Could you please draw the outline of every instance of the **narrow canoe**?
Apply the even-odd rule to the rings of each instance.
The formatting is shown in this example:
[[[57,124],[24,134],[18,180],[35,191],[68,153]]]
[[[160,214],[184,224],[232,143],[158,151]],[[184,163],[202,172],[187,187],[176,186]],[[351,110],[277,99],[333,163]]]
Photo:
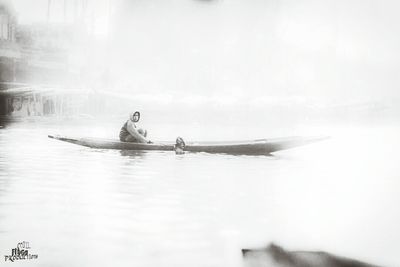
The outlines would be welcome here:
[[[267,155],[273,152],[292,148],[312,143],[326,139],[326,137],[287,137],[285,138],[261,139],[256,140],[244,141],[209,142],[190,142],[186,143],[185,151],[194,152],[219,153],[242,155]],[[146,151],[174,151],[174,142],[167,142],[147,144],[126,142],[122,142],[117,140],[97,138],[74,138],[56,135],[48,135],[48,137],[54,139],[75,144],[92,148],[103,149],[131,150]]]

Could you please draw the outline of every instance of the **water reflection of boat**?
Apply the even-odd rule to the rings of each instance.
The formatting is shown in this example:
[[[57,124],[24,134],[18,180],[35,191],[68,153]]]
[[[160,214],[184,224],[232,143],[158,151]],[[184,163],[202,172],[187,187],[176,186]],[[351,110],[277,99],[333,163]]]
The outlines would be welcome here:
[[[326,137],[289,137],[285,138],[263,139],[256,140],[244,141],[209,142],[189,142],[186,144],[185,151],[194,152],[218,153],[247,155],[267,155],[276,151],[288,149],[295,147],[304,145],[326,139]],[[160,143],[156,142],[151,144],[121,142],[117,140],[97,138],[73,138],[55,135],[50,135],[47,137],[71,143],[92,148],[103,149],[112,149],[136,151],[174,151],[174,143],[170,142]]]

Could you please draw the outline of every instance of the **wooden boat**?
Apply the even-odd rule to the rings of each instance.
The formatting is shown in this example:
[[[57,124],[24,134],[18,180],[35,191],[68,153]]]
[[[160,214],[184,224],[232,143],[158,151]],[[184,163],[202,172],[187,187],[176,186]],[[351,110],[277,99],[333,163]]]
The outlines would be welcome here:
[[[184,150],[190,152],[221,153],[239,155],[267,155],[273,152],[292,148],[312,143],[326,139],[326,137],[288,137],[284,138],[262,139],[255,140],[243,141],[206,142],[187,142]],[[148,144],[127,142],[122,142],[117,140],[98,138],[74,138],[56,135],[48,135],[48,137],[54,139],[75,144],[92,148],[101,149],[133,150],[142,151],[175,151],[175,142],[157,142]]]

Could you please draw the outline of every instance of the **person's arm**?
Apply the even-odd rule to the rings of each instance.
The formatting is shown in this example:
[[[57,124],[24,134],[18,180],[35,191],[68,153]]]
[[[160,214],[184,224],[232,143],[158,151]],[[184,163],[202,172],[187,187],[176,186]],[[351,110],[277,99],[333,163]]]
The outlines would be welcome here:
[[[132,121],[129,120],[127,124],[127,129],[128,131],[134,138],[142,143],[148,143],[148,140],[143,136],[139,134],[137,130],[134,126]]]

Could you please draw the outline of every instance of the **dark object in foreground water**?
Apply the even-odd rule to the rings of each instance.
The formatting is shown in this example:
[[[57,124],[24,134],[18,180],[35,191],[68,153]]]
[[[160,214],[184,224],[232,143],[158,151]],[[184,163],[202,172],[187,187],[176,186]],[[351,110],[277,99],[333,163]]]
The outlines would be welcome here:
[[[288,251],[283,248],[272,243],[265,248],[259,249],[242,249],[242,252],[244,260],[244,266],[249,267],[267,266],[270,267],[378,267],[377,265],[373,265],[356,260],[337,256],[326,252],[316,251]]]
[[[273,152],[287,149],[327,139],[324,137],[310,137],[306,138],[302,137],[289,137],[287,138],[263,139],[258,140],[244,141],[218,142],[192,142],[185,144],[185,151],[192,152],[221,153],[239,155],[268,155]],[[170,142],[162,143],[155,142],[151,144],[125,142],[121,142],[116,140],[96,138],[73,138],[54,135],[50,135],[47,137],[92,148],[103,149],[134,150],[145,150],[168,151],[175,151],[175,143]]]

